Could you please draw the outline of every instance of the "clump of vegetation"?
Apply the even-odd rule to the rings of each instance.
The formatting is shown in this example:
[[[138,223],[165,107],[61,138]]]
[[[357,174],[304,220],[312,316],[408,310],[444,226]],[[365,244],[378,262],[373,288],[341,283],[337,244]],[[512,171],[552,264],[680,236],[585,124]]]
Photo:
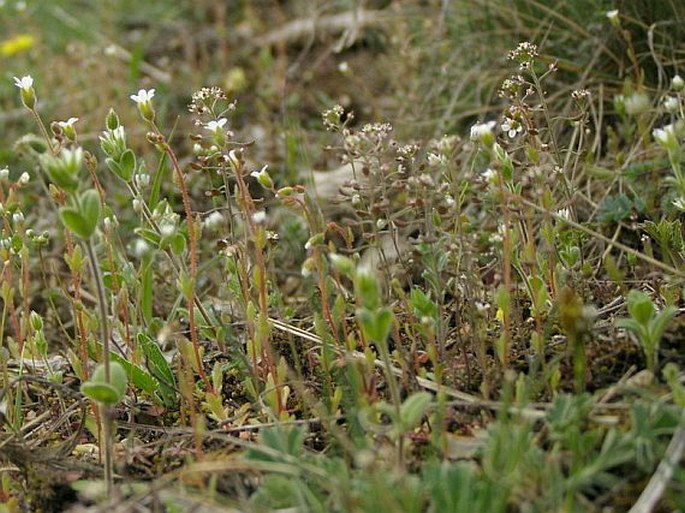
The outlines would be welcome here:
[[[602,5],[578,0],[554,10],[531,0],[485,3],[466,0],[435,6],[338,6],[312,27],[297,17],[301,1],[270,7],[291,22],[257,36],[262,5],[243,4],[230,14],[221,1],[148,13],[151,18],[114,17],[122,34],[143,22],[147,41],[131,53],[86,29],[73,51],[93,58],[88,65],[118,77],[117,88],[90,112],[86,101],[61,94],[68,81],[52,86],[40,59],[9,82],[19,114],[0,154],[0,237],[2,318],[0,363],[2,398],[0,505],[5,511],[232,509],[236,511],[574,511],[655,511],[685,509],[681,461],[685,437],[681,315],[685,253],[681,216],[685,208],[685,82],[676,38],[684,12],[673,3]],[[176,68],[163,60],[179,48],[157,48],[150,26],[167,29],[182,16],[180,45],[195,45]],[[36,26],[51,17],[71,24],[68,3],[3,6]],[[28,32],[8,38],[0,52],[15,62],[45,43]],[[480,40],[478,25],[505,34],[489,47]],[[239,41],[249,50],[233,60],[226,45]],[[332,79],[313,66],[294,82],[314,54]],[[55,53],[53,66],[70,70],[67,55]],[[193,23],[208,30],[194,38],[182,32]],[[64,36],[55,26],[47,30],[56,49]],[[473,18],[456,16],[464,6],[480,6]],[[228,36],[221,27],[227,20],[243,28]],[[129,67],[93,55],[97,47]],[[590,26],[580,23],[587,11],[595,14]],[[362,71],[377,61],[378,77]],[[174,86],[169,72],[188,79]],[[344,76],[349,92],[334,89]]]

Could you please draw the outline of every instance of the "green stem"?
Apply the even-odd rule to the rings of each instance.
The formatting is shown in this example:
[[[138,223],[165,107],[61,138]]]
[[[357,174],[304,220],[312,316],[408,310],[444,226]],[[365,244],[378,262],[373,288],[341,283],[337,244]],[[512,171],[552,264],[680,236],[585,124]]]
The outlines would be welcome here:
[[[103,351],[102,360],[106,384],[110,384],[110,349],[109,332],[107,318],[107,308],[101,270],[93,246],[92,237],[85,241],[86,248],[91,265],[91,269],[95,283],[100,317],[100,334]],[[104,468],[107,496],[111,499],[113,488],[113,437],[111,421],[111,410],[109,406],[101,404],[99,405],[101,414],[102,432],[104,440]]]

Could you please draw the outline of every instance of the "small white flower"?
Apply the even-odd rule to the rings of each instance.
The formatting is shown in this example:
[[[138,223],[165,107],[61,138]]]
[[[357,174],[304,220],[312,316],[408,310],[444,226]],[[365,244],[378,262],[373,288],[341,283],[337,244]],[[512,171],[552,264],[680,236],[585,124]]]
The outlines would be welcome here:
[[[134,256],[140,258],[146,254],[150,249],[149,245],[143,238],[139,238],[135,240],[131,249]]]
[[[224,221],[224,215],[220,212],[215,210],[208,215],[203,221],[203,226],[208,229],[214,229],[220,226]]]
[[[671,85],[674,90],[678,92],[683,90],[684,88],[685,90],[685,81],[680,75],[676,74],[672,79]]]
[[[18,180],[18,183],[21,185],[26,185],[30,180],[30,174],[27,172],[23,172],[20,176]]]
[[[569,220],[570,218],[570,210],[567,208],[563,208],[561,209],[556,211],[556,215],[561,218],[565,220]]]
[[[519,133],[523,132],[523,125],[517,120],[506,117],[504,122],[501,126],[502,130],[507,133],[509,138],[513,138]]]
[[[75,123],[80,119],[75,117],[71,117],[66,121],[58,121],[57,123],[61,128],[65,129],[68,127],[73,127],[74,123]]]
[[[605,15],[613,26],[619,26],[620,22],[619,17],[619,12],[618,8],[613,10],[607,11]]]
[[[110,231],[114,228],[118,226],[118,220],[114,214],[110,215],[112,216],[108,216],[103,219],[103,224],[106,231]]]
[[[445,165],[447,162],[446,156],[442,153],[438,154],[430,152],[427,156],[428,165],[431,167],[435,167],[441,165]]]
[[[470,137],[471,141],[477,142],[481,142],[487,146],[491,146],[494,141],[494,129],[496,125],[496,121],[489,121],[489,122],[477,124],[471,127],[470,132]]]
[[[149,186],[150,182],[150,175],[146,173],[141,173],[135,175],[134,179],[138,188],[143,189],[147,188]]]
[[[140,104],[149,103],[155,95],[155,89],[146,90],[140,89],[137,94],[130,95],[130,98],[135,102],[140,105]]]
[[[658,128],[653,130],[652,134],[656,142],[660,145],[666,149],[670,151],[674,151],[678,149],[678,142],[674,124],[669,124],[662,128]]]
[[[490,303],[485,302],[475,301],[474,305],[475,305],[477,312],[482,315],[486,313],[491,307]]]
[[[166,222],[162,221],[160,224],[160,234],[164,237],[168,237],[173,235],[176,231],[176,227],[175,223],[171,222]]]
[[[227,123],[227,119],[225,118],[221,118],[217,120],[215,120],[209,121],[209,122],[205,124],[204,128],[210,131],[215,131],[219,130]]]
[[[4,180],[8,179],[9,175],[9,170],[7,167],[3,167],[5,168],[0,169],[0,180]]]
[[[23,223],[24,219],[24,216],[22,212],[20,211],[18,211],[14,213],[12,218],[14,223],[15,224],[19,224]]]
[[[635,92],[630,95],[624,98],[624,104],[627,115],[636,115],[645,112],[650,109],[651,105],[650,99],[646,93],[642,92]]]
[[[21,79],[15,76],[14,78],[15,84],[17,87],[25,91],[27,91],[31,89],[33,85],[33,78],[29,75],[25,75]]]
[[[254,213],[253,213],[252,217],[252,221],[257,224],[261,224],[265,221],[267,216],[265,210],[261,210]]]
[[[663,106],[666,111],[671,113],[676,112],[679,108],[680,104],[679,99],[673,96],[667,96],[663,101]]]
[[[490,168],[488,168],[481,174],[481,178],[483,182],[487,183],[491,183],[497,175],[497,173],[494,169]]]
[[[76,133],[74,125],[79,119],[75,117],[71,117],[66,121],[58,121],[57,124],[62,130],[65,136],[71,141],[75,141],[76,137]]]
[[[273,181],[269,174],[267,170],[269,165],[264,165],[261,170],[251,172],[250,175],[256,179],[262,186],[268,189],[273,189],[274,185]]]

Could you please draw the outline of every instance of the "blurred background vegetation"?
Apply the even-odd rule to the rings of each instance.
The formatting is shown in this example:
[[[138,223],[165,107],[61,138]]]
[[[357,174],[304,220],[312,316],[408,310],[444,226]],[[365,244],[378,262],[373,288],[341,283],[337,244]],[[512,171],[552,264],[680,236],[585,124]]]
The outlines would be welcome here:
[[[452,133],[498,109],[497,88],[508,71],[506,52],[522,40],[537,43],[545,63],[559,62],[550,98],[567,103],[569,89],[589,88],[595,95],[611,96],[627,82],[643,81],[645,86],[658,89],[685,61],[685,5],[675,0],[575,1],[495,0],[336,0],[244,1],[216,0],[137,2],[126,0],[35,2],[7,0],[0,9],[2,76],[0,84],[0,129],[4,136],[0,151],[0,165],[12,164],[10,149],[14,139],[32,126],[19,105],[12,76],[34,75],[45,118],[58,120],[79,114],[82,142],[95,141],[109,106],[130,105],[119,112],[125,125],[137,115],[128,95],[140,88],[156,88],[168,126],[187,123],[186,108],[191,92],[203,86],[219,85],[238,101],[237,127],[242,127],[241,138],[258,142],[255,158],[262,158],[289,179],[301,169],[324,168],[331,165],[322,149],[325,138],[319,112],[337,103],[355,112],[357,122],[391,121],[399,132],[398,137],[419,139]],[[619,8],[625,31],[610,29],[605,12]],[[634,42],[634,55],[626,51],[626,37]]]

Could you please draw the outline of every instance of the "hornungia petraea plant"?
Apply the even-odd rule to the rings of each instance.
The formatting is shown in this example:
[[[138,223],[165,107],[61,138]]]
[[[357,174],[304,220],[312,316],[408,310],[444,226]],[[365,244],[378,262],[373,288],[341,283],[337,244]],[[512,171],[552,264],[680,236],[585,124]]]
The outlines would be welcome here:
[[[92,276],[95,286],[100,317],[101,362],[93,373],[90,380],[82,384],[81,391],[99,405],[104,452],[104,472],[108,498],[113,495],[113,435],[112,430],[111,407],[122,401],[126,392],[128,377],[121,364],[110,361],[110,331],[108,325],[108,305],[105,294],[100,264],[94,248],[94,237],[102,212],[102,199],[95,187],[80,191],[83,167],[83,150],[77,143],[77,136],[73,125],[75,118],[71,119],[63,125],[57,125],[58,129],[63,131],[65,138],[61,141],[52,139],[48,134],[37,109],[37,97],[31,76],[25,76],[20,79],[15,78],[15,83],[20,90],[23,104],[33,115],[46,139],[47,151],[40,156],[40,164],[54,188],[54,194],[62,199],[62,204],[59,208],[59,216],[65,227],[82,241],[86,249],[90,263]]]
[[[39,119],[31,80],[16,79],[23,99],[44,135],[41,159],[69,238],[78,241],[65,260],[73,274],[88,274],[81,251],[90,256],[92,276],[102,275],[101,320],[75,315],[73,345],[84,339],[82,363],[104,360],[110,352],[96,345],[114,339],[124,350],[113,349],[109,378],[102,363],[89,378],[77,370],[84,394],[116,411],[125,395],[127,413],[135,411],[138,396],[178,416],[192,430],[193,462],[202,460],[207,427],[240,431],[249,462],[267,477],[252,503],[267,508],[298,506],[327,511],[337,498],[373,511],[374,500],[401,488],[388,509],[497,511],[528,497],[543,511],[586,500],[583,495],[605,487],[631,457],[633,435],[586,420],[603,404],[590,398],[588,376],[599,367],[585,351],[602,351],[595,337],[599,325],[606,329],[607,310],[594,307],[602,298],[596,277],[606,278],[601,263],[617,253],[628,255],[629,273],[648,265],[672,274],[682,258],[676,217],[644,231],[660,246],[650,256],[606,235],[606,227],[590,222],[601,190],[589,171],[615,178],[637,206],[646,182],[616,175],[588,164],[603,157],[591,148],[596,90],[560,91],[573,115],[558,114],[546,99],[558,71],[540,58],[536,46],[525,42],[511,53],[512,69],[500,90],[500,103],[471,127],[427,143],[395,141],[393,125],[380,122],[356,125],[340,106],[325,112],[324,120],[343,159],[336,171],[315,173],[312,187],[288,183],[278,171],[249,162],[249,144],[238,143],[228,120],[232,105],[220,89],[208,88],[195,93],[191,110],[197,117],[191,156],[176,158],[178,137],[162,130],[164,116],[152,89],[132,94],[147,134],[126,131],[113,110],[99,141],[105,156],[100,166],[80,145],[76,117],[50,126],[51,135]],[[661,101],[648,90],[627,90],[615,103],[622,125],[642,127],[634,155],[660,155],[673,179],[659,183],[669,209],[679,208],[682,99],[675,76]],[[615,325],[633,332],[653,373],[665,359],[664,327],[672,318],[674,301],[647,289],[651,298],[628,294],[628,312],[640,326],[623,321]],[[463,411],[462,400],[491,426],[475,454],[463,455],[453,433],[454,411]],[[158,153],[157,173],[147,174],[139,147],[147,143]],[[44,352],[43,325],[33,314],[31,343]],[[305,427],[317,423],[324,450],[312,451]],[[273,220],[278,202],[288,207],[287,224]],[[178,349],[174,359],[166,359],[155,338]],[[112,211],[122,205],[117,185],[127,192],[119,226]],[[644,473],[657,457],[647,451],[640,461]],[[668,368],[668,385],[679,392],[673,366]],[[643,445],[656,442],[635,426]],[[614,220],[637,222],[616,209]],[[421,450],[436,460],[426,463],[416,456]],[[344,213],[334,220],[327,209]]]

